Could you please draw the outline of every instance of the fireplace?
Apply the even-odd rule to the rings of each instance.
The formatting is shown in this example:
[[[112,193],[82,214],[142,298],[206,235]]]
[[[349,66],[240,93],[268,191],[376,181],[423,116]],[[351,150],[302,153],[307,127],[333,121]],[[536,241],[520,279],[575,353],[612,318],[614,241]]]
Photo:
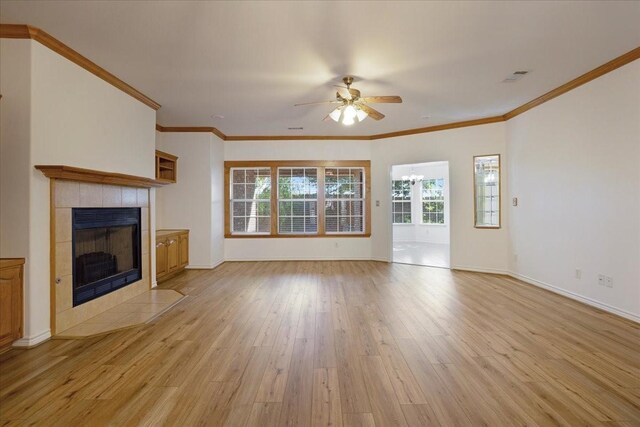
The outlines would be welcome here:
[[[141,280],[142,276],[141,265],[141,208],[72,208],[72,263],[73,285],[73,306],[79,305]]]

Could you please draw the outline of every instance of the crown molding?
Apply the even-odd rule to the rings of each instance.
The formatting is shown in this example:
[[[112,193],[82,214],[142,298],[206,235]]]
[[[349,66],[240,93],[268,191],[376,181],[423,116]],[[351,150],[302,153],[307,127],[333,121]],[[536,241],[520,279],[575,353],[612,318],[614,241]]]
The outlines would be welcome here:
[[[155,110],[159,109],[161,105],[98,65],[63,43],[39,28],[23,24],[0,24],[0,38],[23,39],[31,39],[38,42],[76,64],[115,87]]]
[[[640,46],[588,72],[550,91],[545,94],[514,109],[504,114],[505,120],[508,120],[544,103],[563,94],[619,68],[640,58]]]
[[[156,130],[160,132],[178,132],[183,133],[198,132],[207,133],[209,132],[214,134],[223,140],[227,140],[227,136],[216,128],[214,127],[198,127],[176,126],[162,126],[156,123]]]
[[[386,133],[372,135],[368,138],[372,140],[391,138],[401,136],[433,132],[458,128],[481,125],[505,121],[504,116],[494,116],[485,118],[456,122],[445,124],[419,128],[405,130]]]
[[[576,78],[502,115],[431,126],[371,135],[353,136],[294,136],[290,135],[278,136],[234,136],[226,135],[216,128],[180,127],[164,128],[158,125],[156,129],[184,129],[174,131],[195,132],[212,131],[198,129],[215,129],[217,135],[224,141],[262,141],[285,140],[373,140],[433,132],[466,127],[475,126],[506,121],[574,89],[640,58],[640,46]]]
[[[344,136],[304,135],[255,135],[251,136],[235,135],[227,135],[215,127],[156,126],[156,130],[160,132],[211,132],[224,141],[322,140],[375,140],[474,126],[506,121],[561,95],[636,60],[640,58],[640,46],[568,82],[502,115],[432,126],[371,135]],[[39,28],[23,24],[0,24],[0,38],[29,39],[35,40],[85,69],[93,74],[154,109],[157,110],[162,106],[134,88],[72,49]]]

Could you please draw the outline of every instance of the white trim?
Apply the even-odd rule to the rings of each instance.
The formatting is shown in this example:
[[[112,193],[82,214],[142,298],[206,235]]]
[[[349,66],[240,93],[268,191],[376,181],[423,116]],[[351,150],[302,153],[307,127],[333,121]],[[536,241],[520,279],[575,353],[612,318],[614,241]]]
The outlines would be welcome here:
[[[374,257],[370,258],[371,261],[375,261],[388,263],[392,263],[392,261],[388,259],[381,257]]]
[[[607,312],[627,319],[640,324],[640,316],[612,306],[595,300],[563,289],[514,272],[508,272],[508,275],[531,285],[542,288],[593,307],[595,307]]]
[[[373,259],[370,257],[337,257],[333,256],[325,257],[316,257],[312,256],[308,257],[297,257],[284,256],[280,257],[251,258],[225,258],[225,262],[250,262],[273,261],[370,261]]]
[[[158,285],[158,284],[157,280],[156,280],[152,282],[151,287],[152,289],[157,287]]]
[[[510,275],[508,271],[499,269],[488,268],[480,267],[467,266],[451,265],[450,268],[452,270],[457,270],[473,272],[484,273],[504,275]]]
[[[214,269],[226,261],[223,259],[219,259],[211,264],[199,265],[195,265],[189,264],[189,265],[184,268],[186,269]]]
[[[50,339],[51,337],[51,333],[50,328],[40,333],[31,337],[24,337],[15,341],[11,346],[18,348],[29,348],[34,347]]]

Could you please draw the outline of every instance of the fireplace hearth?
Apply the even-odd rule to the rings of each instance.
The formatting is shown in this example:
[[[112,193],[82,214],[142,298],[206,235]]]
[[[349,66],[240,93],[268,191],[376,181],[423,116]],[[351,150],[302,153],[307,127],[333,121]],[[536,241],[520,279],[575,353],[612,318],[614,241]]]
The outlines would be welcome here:
[[[73,306],[77,306],[111,292],[139,281],[142,277],[141,266],[141,208],[72,208],[72,236]]]

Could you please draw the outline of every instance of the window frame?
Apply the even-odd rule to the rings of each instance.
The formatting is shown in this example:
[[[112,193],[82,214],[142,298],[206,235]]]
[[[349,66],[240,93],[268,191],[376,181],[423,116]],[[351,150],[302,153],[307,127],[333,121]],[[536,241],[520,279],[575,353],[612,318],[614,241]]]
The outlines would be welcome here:
[[[413,187],[410,180],[392,179],[392,196],[391,205],[392,225],[414,225],[413,210]],[[404,198],[397,200],[393,198],[394,186],[395,182],[407,183],[409,184],[408,199]],[[403,204],[409,202],[410,209],[408,210],[410,222],[395,222],[395,214],[399,213],[403,216],[406,212],[403,210],[400,212],[395,211],[396,204]]]
[[[277,208],[278,221],[277,228],[277,234],[289,236],[306,235],[317,235],[319,230],[318,220],[319,222],[319,198],[318,177],[319,169],[316,167],[291,167],[279,166],[276,168],[277,174],[277,194],[276,196],[278,205]],[[316,170],[316,197],[312,199],[305,196],[301,199],[287,198],[282,198],[280,192],[280,184],[281,170],[284,170],[288,168],[292,173],[294,169],[303,169],[304,178],[307,178],[306,171],[312,169]],[[291,232],[280,232],[281,225],[280,222],[281,217],[280,206],[282,202],[286,203],[303,202],[303,214],[302,216],[290,214],[288,215],[283,215],[284,218],[290,218],[293,222],[293,218],[303,218],[304,221],[307,218],[312,218],[315,216],[308,216],[304,214],[305,209],[305,204],[308,202],[315,202],[316,206],[316,230],[307,232],[308,231],[297,232],[292,230]]]
[[[486,154],[484,155],[477,155],[473,156],[472,172],[473,194],[473,224],[475,229],[501,229],[502,223],[502,213],[503,209],[502,204],[502,169],[501,154]],[[484,157],[497,157],[498,163],[498,225],[478,225],[477,218],[477,197],[476,174],[476,159]]]
[[[248,236],[265,235],[269,232],[259,231],[230,231],[233,229],[232,224],[233,219],[236,218],[233,214],[231,194],[232,194],[231,188],[235,183],[231,181],[228,188],[229,192],[230,216],[229,220],[230,232],[236,235],[248,235]],[[261,169],[269,169],[267,168],[235,167],[229,170],[230,177],[234,170],[244,170],[245,174],[247,170],[253,170],[258,171]],[[245,193],[245,198],[241,199],[233,199],[233,201],[244,203],[251,203],[254,199],[248,199]],[[267,202],[271,203],[272,197],[265,199],[255,199],[258,202]],[[258,222],[260,218],[268,218],[265,216],[256,215],[255,217]],[[246,214],[241,216],[246,219],[252,217]],[[270,205],[269,218],[273,212]],[[246,187],[247,184],[245,176],[245,180],[242,184]],[[259,224],[257,223],[255,228],[259,228]],[[273,186],[272,181],[269,185]]]
[[[362,160],[316,161],[296,160],[288,161],[284,160],[270,161],[259,160],[255,161],[249,160],[245,161],[224,161],[224,226],[225,238],[313,238],[344,237],[367,238],[371,236],[371,183],[370,160]],[[278,186],[274,190],[273,186],[278,184],[278,168],[317,168],[318,175],[317,179],[318,193],[317,197],[318,215],[318,233],[294,234],[278,234],[279,223],[278,212]],[[271,228],[270,233],[245,233],[241,234],[231,231],[231,172],[232,168],[271,168]],[[364,227],[363,232],[325,232],[325,168],[364,168],[364,200],[363,204],[364,214]]]
[[[442,178],[424,178],[420,185],[420,224],[428,226],[447,226],[446,217],[446,206],[447,202],[446,197],[446,180],[443,176]],[[443,223],[437,223],[425,222],[424,219],[425,212],[424,207],[424,203],[436,203],[438,202],[442,202],[442,215]],[[436,182],[442,180],[442,188],[437,191],[441,191],[442,198],[438,199],[424,199],[424,186],[426,181],[432,181]]]

